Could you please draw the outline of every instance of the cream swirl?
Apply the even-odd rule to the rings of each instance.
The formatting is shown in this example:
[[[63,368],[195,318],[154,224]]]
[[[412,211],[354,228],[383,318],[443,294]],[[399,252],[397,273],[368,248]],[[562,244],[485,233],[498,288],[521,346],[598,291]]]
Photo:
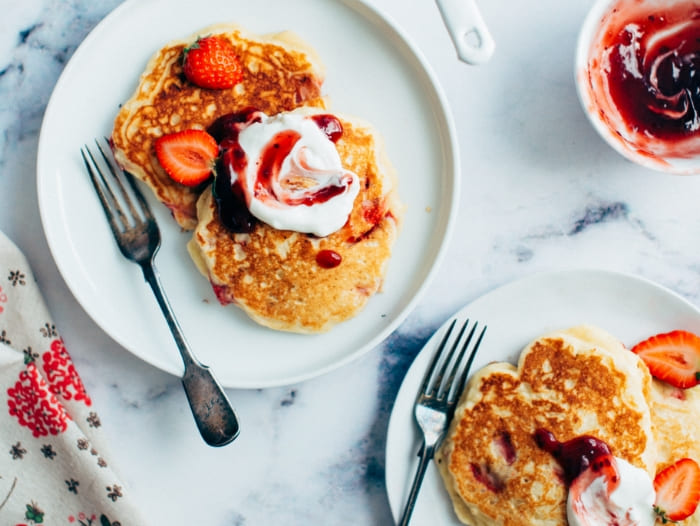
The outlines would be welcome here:
[[[697,44],[688,42],[690,34],[700,35],[700,21],[695,19],[675,23],[655,34],[649,36],[644,47],[644,54],[641,59],[651,92],[655,98],[647,105],[650,110],[670,120],[682,121],[688,131],[700,130],[700,119],[697,106],[700,98],[700,78],[697,73],[700,68],[700,53],[698,53]]]
[[[614,488],[609,487],[605,477],[592,474],[590,470],[585,471],[574,480],[569,490],[567,504],[567,518],[570,526],[653,526],[655,522],[655,514],[653,510],[655,495],[652,482],[645,471],[632,465],[623,459],[615,457],[615,465],[620,479]]]
[[[241,130],[238,136],[238,145],[247,158],[236,174],[245,198],[246,204],[251,214],[260,220],[280,230],[289,230],[326,236],[338,230],[346,223],[359,190],[359,177],[343,167],[337,149],[328,136],[311,117],[292,112],[273,116],[257,113],[256,119]]]

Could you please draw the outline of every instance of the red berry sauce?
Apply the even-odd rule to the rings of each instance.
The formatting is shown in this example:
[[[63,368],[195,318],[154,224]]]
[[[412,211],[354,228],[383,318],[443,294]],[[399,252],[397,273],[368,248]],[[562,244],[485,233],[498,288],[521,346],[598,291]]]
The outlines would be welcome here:
[[[625,128],[624,134],[639,151],[654,152],[670,157],[690,157],[700,152],[697,144],[689,144],[689,139],[700,137],[700,5],[692,1],[659,3],[621,0],[614,7],[600,31],[600,40],[594,47],[592,57],[589,61],[589,79],[604,118],[613,122],[621,120]]]
[[[207,130],[216,140],[222,153],[217,163],[215,181],[213,187],[213,193],[222,223],[230,230],[237,233],[249,233],[253,231],[257,222],[256,218],[250,214],[246,204],[244,192],[239,180],[234,181],[233,175],[245,169],[247,162],[246,155],[238,143],[238,136],[241,130],[252,123],[262,121],[259,112],[252,108],[235,113],[226,114],[218,118]]]
[[[565,481],[568,485],[580,474],[593,464],[598,458],[611,455],[609,447],[606,443],[590,435],[584,435],[565,442],[558,442],[553,433],[545,429],[540,428],[535,431],[535,441],[540,448],[552,454],[564,470]]]
[[[275,196],[272,187],[272,182],[278,178],[283,163],[301,137],[299,133],[293,130],[284,130],[276,135],[265,147],[262,152],[259,166],[255,183],[254,192],[257,197],[262,199],[266,196],[274,200]]]
[[[503,457],[508,465],[512,465],[515,461],[517,457],[517,454],[514,446],[512,440],[510,433],[507,431],[502,431],[496,438],[495,442],[497,449]]]
[[[248,164],[247,156],[238,141],[239,134],[246,127],[262,120],[262,114],[253,107],[219,117],[207,130],[216,140],[222,153],[217,164],[216,177],[213,189],[222,223],[230,230],[237,233],[251,233],[258,221],[250,213],[247,206],[242,180],[238,175],[244,172]],[[277,134],[266,146],[263,151],[253,191],[258,199],[278,199],[273,190],[272,183],[278,176],[283,162],[301,136],[293,130],[286,130]],[[344,191],[345,186],[325,186],[314,192],[304,193],[301,198],[285,198],[284,203],[291,206],[304,205],[308,206],[325,202]],[[320,114],[310,117],[332,142],[336,142],[342,137],[343,131],[342,124],[334,115]],[[334,264],[330,259],[329,268],[339,265],[340,260]]]
[[[338,141],[343,135],[343,128],[341,123],[337,117],[329,114],[319,114],[312,117],[318,126],[327,136],[334,143]]]
[[[338,267],[342,261],[342,256],[335,251],[331,250],[322,250],[317,253],[315,260],[320,267],[328,269]]]
[[[256,198],[263,200],[266,199],[277,200],[289,206],[297,206],[301,205],[310,206],[327,201],[345,191],[346,187],[342,185],[332,185],[324,186],[312,192],[304,192],[300,197],[282,196],[275,195],[273,188],[273,182],[278,180],[283,163],[302,136],[294,130],[286,130],[279,133],[264,147],[256,179],[254,191]]]
[[[505,489],[505,484],[495,473],[491,471],[489,465],[481,465],[472,462],[470,465],[473,477],[482,484],[489,490],[495,493],[499,493]]]
[[[249,233],[253,231],[257,223],[257,219],[249,212],[242,187],[238,179],[232,184],[232,174],[236,173],[236,168],[245,162],[245,155],[240,148],[232,147],[224,151],[217,164],[215,181],[213,187],[213,193],[218,209],[220,218],[225,227],[236,233]]]

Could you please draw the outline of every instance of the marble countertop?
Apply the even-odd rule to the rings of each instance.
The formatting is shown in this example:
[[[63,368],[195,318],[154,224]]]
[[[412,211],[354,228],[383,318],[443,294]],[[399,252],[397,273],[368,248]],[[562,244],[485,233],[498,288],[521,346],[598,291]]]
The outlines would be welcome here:
[[[607,146],[588,123],[576,96],[572,67],[576,36],[591,1],[483,2],[482,11],[496,42],[496,54],[488,64],[476,67],[459,63],[436,6],[428,1],[407,7],[403,0],[375,0],[371,2],[394,19],[431,64],[445,92],[454,117],[462,161],[462,191],[458,224],[440,269],[414,311],[386,342],[341,369],[296,385],[258,390],[228,390],[245,428],[235,443],[219,450],[206,447],[196,432],[178,379],[142,362],[106,336],[73,298],[51,257],[39,216],[35,180],[37,144],[43,114],[57,77],[87,33],[118,4],[119,0],[28,0],[6,4],[0,30],[0,228],[28,256],[50,309],[97,408],[114,449],[115,463],[152,524],[188,525],[339,524],[387,525],[392,523],[384,482],[386,432],[393,401],[411,361],[431,334],[455,310],[493,288],[534,272],[587,267],[638,274],[668,287],[695,304],[700,304],[700,233],[700,178],[664,175],[633,165]]]

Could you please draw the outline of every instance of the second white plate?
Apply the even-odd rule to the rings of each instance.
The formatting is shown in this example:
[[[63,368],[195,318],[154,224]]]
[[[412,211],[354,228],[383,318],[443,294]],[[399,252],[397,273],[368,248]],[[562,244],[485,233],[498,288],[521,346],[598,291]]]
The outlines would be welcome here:
[[[183,368],[162,315],[137,266],[124,259],[117,249],[79,156],[80,146],[109,133],[119,106],[131,95],[150,56],[170,40],[186,36],[216,22],[235,22],[258,34],[292,29],[317,50],[326,66],[325,92],[331,97],[331,109],[373,122],[385,139],[388,153],[398,172],[400,198],[407,206],[407,214],[389,267],[383,293],[376,295],[358,317],[321,336],[301,336],[271,331],[252,323],[238,308],[219,306],[206,280],[197,272],[185,249],[189,234],[181,232],[163,206],[151,199],[164,240],[156,261],[173,307],[196,354],[215,370],[222,384],[228,387],[264,387],[296,382],[345,364],[380,343],[408,314],[420,296],[441,257],[454,220],[459,193],[459,162],[454,127],[441,90],[422,56],[391,21],[361,1],[201,0],[195,10],[187,0],[127,0],[96,27],[71,58],[56,86],[46,110],[39,143],[37,183],[40,212],[50,249],[65,281],[84,309],[112,338],[149,363],[177,375]]]
[[[530,341],[547,332],[583,324],[592,324],[608,331],[629,346],[656,333],[679,329],[700,333],[700,310],[673,292],[642,278],[605,271],[587,270],[575,270],[533,275],[494,290],[464,307],[457,315],[462,319],[470,318],[489,326],[472,368],[473,373],[491,361],[508,361],[515,364],[520,352]],[[413,418],[413,404],[427,366],[444,330],[444,325],[431,338],[415,359],[403,381],[393,408],[388,429],[386,452],[386,485],[393,516],[398,519],[407,497],[418,460],[416,456],[420,442],[420,435]],[[411,522],[411,526],[460,526],[436,468],[432,463],[426,474]]]

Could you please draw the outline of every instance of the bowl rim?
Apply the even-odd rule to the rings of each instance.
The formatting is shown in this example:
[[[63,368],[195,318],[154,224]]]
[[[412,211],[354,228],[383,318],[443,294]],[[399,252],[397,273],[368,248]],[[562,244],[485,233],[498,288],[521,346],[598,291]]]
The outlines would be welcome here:
[[[593,95],[588,71],[591,49],[603,26],[606,16],[616,4],[621,4],[632,0],[595,0],[589,9],[580,28],[576,43],[574,66],[574,77],[577,94],[583,110],[593,127],[609,146],[629,160],[643,167],[666,173],[680,175],[687,175],[700,174],[700,154],[690,158],[663,156],[658,155],[654,156],[648,152],[640,153],[635,145],[626,140],[622,133],[612,128],[610,123],[602,118],[598,109],[598,103]]]

